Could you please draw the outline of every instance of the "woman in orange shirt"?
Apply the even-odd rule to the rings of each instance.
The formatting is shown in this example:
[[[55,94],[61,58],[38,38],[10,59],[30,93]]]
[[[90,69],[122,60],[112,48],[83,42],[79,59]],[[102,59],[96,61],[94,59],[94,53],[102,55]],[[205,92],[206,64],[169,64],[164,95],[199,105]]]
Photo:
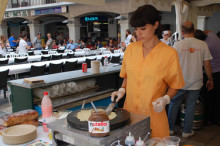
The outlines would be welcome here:
[[[169,127],[166,113],[165,108],[166,104],[169,104],[171,98],[174,97],[178,90],[184,86],[184,81],[178,57],[176,50],[169,46],[159,40],[158,36],[160,25],[160,20],[161,18],[159,13],[153,6],[149,5],[145,5],[138,8],[133,14],[130,20],[130,25],[135,28],[135,31],[139,41],[133,43],[129,45],[126,49],[124,56],[120,74],[120,77],[124,78],[121,88],[119,90],[112,93],[112,99],[113,101],[116,95],[119,97],[115,100],[118,102],[126,93],[126,97],[124,105],[124,108],[130,112],[150,116],[150,126],[152,130],[151,137],[162,137],[169,136]]]

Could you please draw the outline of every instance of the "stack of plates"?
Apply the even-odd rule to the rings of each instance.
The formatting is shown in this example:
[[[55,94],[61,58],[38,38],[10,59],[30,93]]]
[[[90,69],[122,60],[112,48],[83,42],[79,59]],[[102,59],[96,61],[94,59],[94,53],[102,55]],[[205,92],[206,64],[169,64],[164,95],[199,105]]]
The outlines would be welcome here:
[[[37,136],[37,130],[36,126],[30,125],[15,125],[17,126],[13,126],[8,128],[4,130],[2,135],[3,141],[6,144],[20,144],[28,142],[36,138]]]

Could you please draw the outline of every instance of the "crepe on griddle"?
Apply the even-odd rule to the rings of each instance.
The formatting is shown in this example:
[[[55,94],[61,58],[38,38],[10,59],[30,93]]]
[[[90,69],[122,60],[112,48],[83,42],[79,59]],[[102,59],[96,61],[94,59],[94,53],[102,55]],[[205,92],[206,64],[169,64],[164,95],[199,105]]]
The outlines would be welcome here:
[[[88,121],[89,118],[93,109],[89,109],[91,110],[82,110],[76,114],[76,117],[81,121]],[[109,119],[110,120],[111,120],[115,118],[117,116],[115,112],[111,112],[109,116],[108,115]],[[100,109],[99,107],[98,111],[104,111],[104,109]]]

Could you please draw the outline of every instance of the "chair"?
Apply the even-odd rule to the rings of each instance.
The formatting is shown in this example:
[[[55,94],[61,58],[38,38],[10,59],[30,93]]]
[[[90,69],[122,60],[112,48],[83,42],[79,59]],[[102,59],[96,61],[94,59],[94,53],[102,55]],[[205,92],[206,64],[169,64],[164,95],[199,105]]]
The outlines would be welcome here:
[[[8,64],[9,60],[10,59],[5,58],[7,59],[1,60],[0,61],[0,66],[3,65]]]
[[[18,53],[18,56],[21,57],[28,57],[29,56],[28,53]]]
[[[82,50],[87,52],[91,50],[88,48],[85,48]]]
[[[41,50],[34,50],[34,55],[42,55]]]
[[[61,72],[63,63],[62,62],[58,64],[56,64],[50,63],[49,65],[48,74],[60,73]]]
[[[120,55],[118,56],[112,56],[111,61],[111,63],[116,63],[120,64]]]
[[[62,54],[56,55],[53,54],[51,57],[51,60],[57,60],[62,59]]]
[[[57,52],[60,53],[64,53],[65,50],[63,49],[58,49]]]
[[[71,50],[66,49],[64,52],[67,53],[73,53],[73,51]]]
[[[23,63],[27,62],[28,57],[23,57],[21,58],[15,58],[14,63],[17,64]]]
[[[66,61],[64,65],[63,63],[63,72],[70,71],[77,70],[78,66],[77,61],[78,63],[78,60],[73,62]]]
[[[6,54],[6,58],[11,58],[18,57],[18,54],[14,53],[15,52],[10,52],[10,54]]]
[[[4,98],[6,98],[7,84],[7,79],[9,71],[10,70],[6,70],[1,72],[0,73],[0,77],[1,75],[0,82],[0,90],[4,90]]]
[[[67,56],[69,58],[74,58],[75,57],[75,53],[68,53]]]
[[[81,49],[75,49],[75,52],[80,52],[84,50]]]
[[[31,65],[30,76],[31,77],[44,75],[45,70],[46,66],[47,65],[37,66]]]
[[[104,66],[104,61],[105,57],[102,57],[101,60],[102,65]],[[109,62],[110,62],[110,57],[107,57]]]
[[[121,53],[121,51],[119,50],[114,50],[114,53]]]
[[[112,52],[110,51],[103,51],[102,54],[112,54]]]
[[[65,46],[60,46],[62,47],[59,47],[58,51],[60,49],[61,50],[65,50]]]
[[[34,52],[32,51],[28,51],[28,55],[31,56],[35,55],[34,54]]]
[[[50,55],[48,56],[41,56],[41,61],[50,61],[51,60],[51,56]]]
[[[99,48],[99,50],[104,51],[108,50],[107,49],[103,47],[101,48]]]
[[[48,54],[57,54],[57,51],[49,51]]]
[[[96,58],[92,59],[89,59],[87,57],[85,62],[87,63],[87,67],[90,68],[91,68],[91,61],[96,60]]]
[[[42,50],[41,53],[44,54],[48,54],[49,51],[47,50]]]

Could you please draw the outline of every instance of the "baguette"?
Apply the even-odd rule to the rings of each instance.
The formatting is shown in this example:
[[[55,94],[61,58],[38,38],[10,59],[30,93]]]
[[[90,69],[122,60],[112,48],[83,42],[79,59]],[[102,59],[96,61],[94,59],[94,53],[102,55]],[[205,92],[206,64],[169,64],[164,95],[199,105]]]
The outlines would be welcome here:
[[[37,127],[39,123],[37,119],[34,120],[28,121],[27,121],[23,123],[19,124],[21,125],[24,124],[28,124],[33,125]]]
[[[34,110],[22,110],[24,111],[15,112],[17,113],[12,113],[12,114],[1,117],[0,118],[0,125],[2,125],[6,127],[7,127],[23,123],[29,121],[34,120],[38,118],[38,112]]]

